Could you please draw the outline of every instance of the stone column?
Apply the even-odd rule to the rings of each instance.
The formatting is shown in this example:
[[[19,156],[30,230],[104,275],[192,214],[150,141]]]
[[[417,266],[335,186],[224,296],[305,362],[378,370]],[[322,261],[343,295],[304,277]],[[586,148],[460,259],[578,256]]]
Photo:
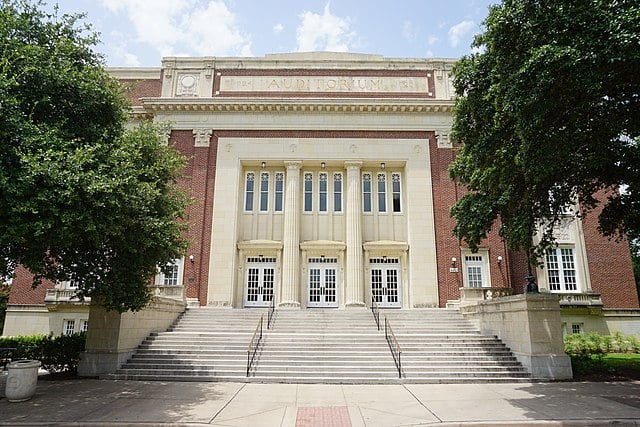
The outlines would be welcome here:
[[[344,162],[347,171],[345,220],[346,218],[346,278],[345,282],[346,290],[345,306],[365,306],[364,299],[362,240],[361,207],[360,170],[363,162],[352,161]]]
[[[300,307],[300,301],[299,283],[300,269],[299,251],[300,229],[300,170],[302,162],[298,161],[285,162],[286,170],[285,200],[284,209],[284,227],[282,265],[282,276],[281,295],[279,307]]]

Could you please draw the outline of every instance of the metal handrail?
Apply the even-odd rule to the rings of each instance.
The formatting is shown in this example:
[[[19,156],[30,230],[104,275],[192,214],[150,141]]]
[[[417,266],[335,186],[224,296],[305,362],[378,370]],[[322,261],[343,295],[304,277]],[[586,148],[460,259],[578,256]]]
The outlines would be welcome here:
[[[275,304],[273,296],[272,297],[268,310],[267,317],[268,317],[267,324],[267,330],[271,328],[272,319],[273,321],[275,314]]]
[[[246,376],[249,377],[250,370],[256,355],[259,346],[263,336],[263,319],[264,315],[261,315],[256,328],[250,341],[247,351],[247,363]]]
[[[385,333],[385,337],[389,346],[391,352],[399,374],[399,378],[402,378],[401,357],[402,352],[400,346],[396,337],[392,329],[389,321],[386,315],[384,315]]]
[[[380,308],[378,304],[374,300],[373,296],[372,294],[371,305],[371,310],[375,321],[377,326],[377,329],[379,332],[380,328]]]

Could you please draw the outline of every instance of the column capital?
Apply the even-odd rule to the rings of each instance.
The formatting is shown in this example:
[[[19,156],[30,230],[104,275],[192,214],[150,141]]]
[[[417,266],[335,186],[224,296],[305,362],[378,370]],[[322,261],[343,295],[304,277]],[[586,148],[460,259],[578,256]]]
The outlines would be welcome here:
[[[303,161],[285,161],[284,164],[285,165],[287,169],[291,169],[298,170],[301,168],[302,162]]]
[[[359,170],[362,166],[363,162],[361,161],[345,161],[344,166],[345,164],[345,168],[350,169],[357,169]]]

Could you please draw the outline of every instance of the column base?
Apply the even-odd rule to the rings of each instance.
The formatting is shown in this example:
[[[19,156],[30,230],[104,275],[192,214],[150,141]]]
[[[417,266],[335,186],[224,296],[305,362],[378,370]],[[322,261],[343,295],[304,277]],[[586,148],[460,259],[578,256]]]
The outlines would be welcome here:
[[[368,306],[363,302],[349,302],[345,304],[346,309],[347,308],[365,308]]]
[[[300,303],[296,301],[283,301],[278,304],[278,308],[300,308]]]

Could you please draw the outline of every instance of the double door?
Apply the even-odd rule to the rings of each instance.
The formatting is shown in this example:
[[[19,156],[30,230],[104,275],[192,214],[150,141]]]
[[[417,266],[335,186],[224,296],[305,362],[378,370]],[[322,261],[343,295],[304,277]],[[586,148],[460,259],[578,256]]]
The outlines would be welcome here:
[[[310,258],[308,261],[308,298],[307,307],[338,307],[338,267],[337,258],[323,258]]]
[[[275,258],[267,257],[250,257],[247,259],[246,278],[246,288],[244,305],[247,307],[267,307],[273,299],[275,280],[276,262]]]
[[[381,307],[388,308],[401,308],[400,291],[400,264],[398,258],[384,258],[370,258],[371,284],[372,299]]]

